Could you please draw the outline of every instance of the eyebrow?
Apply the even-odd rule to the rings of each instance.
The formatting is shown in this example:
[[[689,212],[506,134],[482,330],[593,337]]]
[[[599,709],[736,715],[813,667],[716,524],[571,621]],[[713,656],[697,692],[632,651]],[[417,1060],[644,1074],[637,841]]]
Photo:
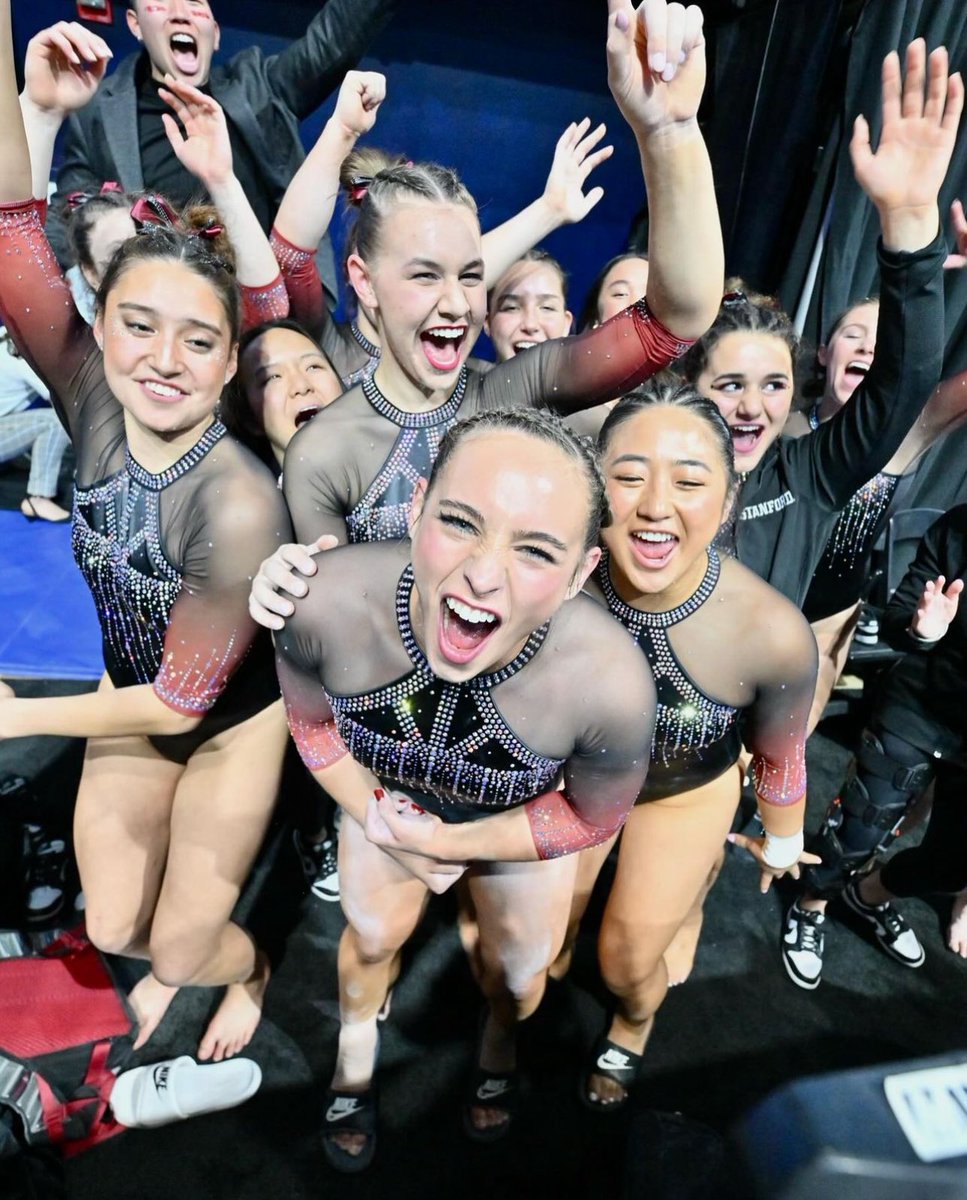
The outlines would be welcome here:
[[[497,298],[497,302],[501,303],[506,300],[514,300],[518,301],[522,298],[522,294],[513,292],[506,292],[500,294]],[[560,295],[555,293],[541,293],[533,297],[539,301],[546,300],[561,300]]]
[[[648,465],[651,461],[647,456],[629,453],[620,456],[613,461],[612,466],[616,466],[626,462],[634,462]],[[672,465],[677,466],[687,466],[699,468],[711,473],[711,467],[704,460],[682,458],[674,460]]]
[[[415,266],[421,266],[428,267],[443,273],[445,272],[445,268],[439,263],[433,260],[417,257],[407,261],[404,268],[411,268]],[[479,258],[466,264],[459,269],[461,274],[471,270],[484,270],[484,261]]]
[[[735,371],[733,372],[723,372],[715,376],[715,381],[726,379],[743,379],[747,377],[746,373],[741,371]],[[775,379],[790,379],[789,372],[777,371],[766,374],[763,378],[768,380]]]
[[[208,330],[218,337],[223,336],[223,330],[219,327],[194,317],[189,317],[182,320],[183,325],[203,328]],[[117,307],[122,310],[138,312],[155,317],[159,315],[157,311],[149,306],[138,304],[134,302],[120,302]]]
[[[535,530],[515,530],[513,536],[514,541],[521,540],[539,541],[554,547],[563,553],[568,553],[568,546],[555,536],[545,531]],[[465,503],[447,498],[442,498],[440,503],[460,511],[482,526],[486,524],[485,518],[478,510]]]

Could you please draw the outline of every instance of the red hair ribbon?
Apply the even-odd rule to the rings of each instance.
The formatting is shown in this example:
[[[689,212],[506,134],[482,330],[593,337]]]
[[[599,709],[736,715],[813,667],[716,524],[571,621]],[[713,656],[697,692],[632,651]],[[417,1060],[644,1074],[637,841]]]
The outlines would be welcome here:
[[[105,181],[97,193],[79,190],[70,192],[67,197],[68,208],[73,211],[81,207],[97,195],[108,193],[120,193],[124,190],[117,181]]]
[[[130,215],[139,231],[146,226],[163,226],[175,228],[180,227],[179,219],[167,200],[156,194],[148,194],[137,199],[131,209]]]

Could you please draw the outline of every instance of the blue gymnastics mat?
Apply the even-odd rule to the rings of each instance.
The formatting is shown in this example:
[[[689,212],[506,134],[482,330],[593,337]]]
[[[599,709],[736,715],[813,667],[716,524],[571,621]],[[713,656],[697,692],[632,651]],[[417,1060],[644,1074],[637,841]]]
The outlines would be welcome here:
[[[0,511],[0,676],[78,680],[98,679],[103,672],[100,632],[91,595],[71,555],[69,522],[57,525],[41,521],[31,522],[18,511]]]

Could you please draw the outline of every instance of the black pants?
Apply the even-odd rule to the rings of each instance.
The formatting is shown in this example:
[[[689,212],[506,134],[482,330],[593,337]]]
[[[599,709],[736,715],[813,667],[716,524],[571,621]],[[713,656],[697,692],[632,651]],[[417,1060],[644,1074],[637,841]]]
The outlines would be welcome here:
[[[967,887],[967,769],[941,762],[937,766],[933,804],[928,826],[920,844],[895,855],[881,870],[881,880],[884,887],[898,897],[921,896],[932,893],[953,895]]]

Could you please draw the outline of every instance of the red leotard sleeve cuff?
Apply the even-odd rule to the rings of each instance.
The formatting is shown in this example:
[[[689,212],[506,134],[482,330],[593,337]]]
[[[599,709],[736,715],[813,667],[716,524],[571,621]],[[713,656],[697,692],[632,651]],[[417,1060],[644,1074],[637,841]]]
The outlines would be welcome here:
[[[347,748],[339,734],[334,720],[321,722],[306,721],[286,703],[286,710],[289,727],[301,759],[309,770],[320,770],[331,766],[348,754]]]
[[[284,318],[289,315],[289,297],[281,271],[270,284],[259,287],[242,286],[242,330],[247,330],[265,322]]]
[[[542,794],[524,805],[530,824],[532,834],[540,859],[545,860],[563,856],[602,843],[615,834],[621,827],[627,814],[623,813],[618,825],[608,828],[591,825],[582,819],[568,801],[564,793],[556,790]]]
[[[799,802],[806,793],[806,770],[804,752],[782,762],[774,762],[758,754],[753,758],[752,769],[754,788],[757,796],[766,803],[782,807],[790,806]]]

